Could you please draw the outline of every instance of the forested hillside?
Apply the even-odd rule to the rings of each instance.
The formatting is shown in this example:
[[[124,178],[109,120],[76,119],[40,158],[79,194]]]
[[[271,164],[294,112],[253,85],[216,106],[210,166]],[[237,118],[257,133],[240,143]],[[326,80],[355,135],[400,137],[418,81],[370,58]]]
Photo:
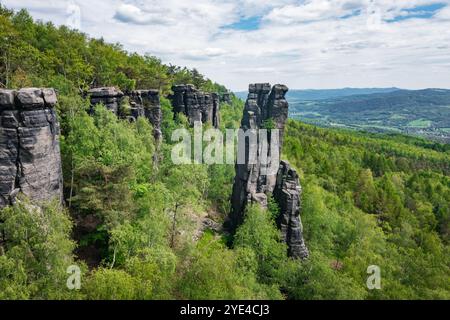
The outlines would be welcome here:
[[[450,143],[450,90],[440,89],[382,91],[366,94],[344,95],[347,90],[343,90],[343,96],[337,96],[320,100],[291,98],[291,117],[297,119],[322,126],[347,128],[375,132],[394,132],[425,137],[437,141]]]
[[[441,299],[450,299],[450,252],[449,247],[450,191],[450,152],[448,146],[408,137],[370,134],[319,128],[293,120],[288,121],[283,149],[284,155],[299,172],[303,189],[302,217],[306,242],[311,256],[305,261],[290,259],[274,222],[279,209],[272,204],[267,212],[256,206],[248,208],[245,220],[232,238],[221,226],[230,212],[230,196],[235,173],[233,165],[173,165],[170,154],[173,146],[170,138],[174,129],[183,127],[192,132],[185,115],[174,116],[169,99],[161,98],[163,120],[161,128],[164,138],[161,144],[155,142],[150,123],[142,116],[135,122],[119,119],[102,105],[97,105],[92,112],[83,91],[94,86],[116,86],[124,90],[136,88],[157,88],[166,96],[174,83],[193,83],[204,91],[226,92],[226,88],[207,79],[194,70],[162,64],[157,58],[127,53],[118,45],[111,45],[69,29],[33,21],[25,11],[14,13],[0,8],[0,81],[3,88],[16,88],[30,86],[55,87],[59,92],[57,110],[62,132],[61,147],[63,166],[65,207],[54,201],[37,208],[23,198],[14,205],[0,211],[0,299]],[[221,130],[239,127],[243,111],[243,101],[233,97],[232,104],[221,104]],[[382,290],[369,290],[366,285],[367,269],[371,264],[381,267]],[[67,286],[67,268],[73,265],[81,267],[81,290],[69,290]]]

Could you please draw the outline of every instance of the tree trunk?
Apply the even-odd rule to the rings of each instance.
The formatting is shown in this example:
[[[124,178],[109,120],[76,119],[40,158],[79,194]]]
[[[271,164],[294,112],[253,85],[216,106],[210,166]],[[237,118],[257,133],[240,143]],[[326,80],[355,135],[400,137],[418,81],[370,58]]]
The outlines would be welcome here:
[[[173,248],[174,248],[175,240],[176,225],[176,221],[177,213],[179,205],[177,203],[175,206],[175,209],[173,217],[172,225],[171,238],[170,247]]]

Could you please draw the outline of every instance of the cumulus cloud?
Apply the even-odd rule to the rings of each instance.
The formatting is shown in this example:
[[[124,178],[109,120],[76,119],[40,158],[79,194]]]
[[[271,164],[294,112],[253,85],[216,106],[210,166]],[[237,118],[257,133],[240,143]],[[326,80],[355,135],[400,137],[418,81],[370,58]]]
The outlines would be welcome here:
[[[390,86],[414,88],[425,87],[449,87],[450,81],[450,0],[212,0],[99,0],[94,3],[90,0],[71,0],[81,7],[82,31],[96,37],[104,37],[108,42],[122,42],[127,50],[155,54],[165,62],[195,67],[213,79],[237,90],[245,89],[249,82],[282,82],[293,88],[304,88]],[[36,0],[1,0],[5,5],[17,9],[24,7],[29,9],[34,17],[53,21],[58,24],[64,23],[67,0],[44,2]],[[262,22],[256,28],[225,28],[254,16]]]
[[[152,12],[144,11],[137,7],[133,5],[129,4],[121,4],[118,8],[114,16],[115,19],[122,22],[140,25],[161,24],[168,24],[173,23],[173,20],[163,14],[165,13],[161,11]]]

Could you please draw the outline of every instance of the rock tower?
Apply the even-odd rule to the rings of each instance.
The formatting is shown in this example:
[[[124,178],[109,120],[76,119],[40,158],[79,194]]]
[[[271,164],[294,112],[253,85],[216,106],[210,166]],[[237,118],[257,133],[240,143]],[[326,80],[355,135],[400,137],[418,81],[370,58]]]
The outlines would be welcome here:
[[[0,209],[14,202],[15,197],[21,192],[34,201],[49,201],[56,198],[62,201],[63,193],[63,186],[61,162],[59,139],[60,133],[59,123],[54,108],[57,102],[56,92],[52,89],[25,88],[18,90],[0,90]]]
[[[235,230],[243,221],[247,204],[256,203],[267,209],[268,196],[272,194],[280,209],[280,214],[277,220],[278,225],[288,246],[290,255],[294,257],[305,258],[309,255],[303,240],[302,224],[300,218],[300,203],[301,189],[299,179],[297,174],[286,161],[281,161],[277,159],[271,159],[271,149],[276,148],[280,156],[285,126],[288,116],[288,103],[285,98],[288,88],[283,85],[276,85],[272,87],[267,83],[262,84],[250,84],[248,98],[246,102],[241,123],[241,127],[244,131],[264,129],[279,129],[279,137],[275,141],[270,134],[266,136],[267,141],[261,141],[261,136],[257,136],[257,145],[258,155],[256,163],[250,163],[248,155],[243,163],[237,163],[232,195],[232,206],[230,218],[231,229]],[[248,143],[238,146],[238,154],[243,152],[248,153]],[[262,155],[269,159],[267,164],[261,162]],[[274,171],[266,170],[274,166],[279,169]],[[246,151],[240,150],[245,144]],[[261,148],[264,143],[268,148]]]

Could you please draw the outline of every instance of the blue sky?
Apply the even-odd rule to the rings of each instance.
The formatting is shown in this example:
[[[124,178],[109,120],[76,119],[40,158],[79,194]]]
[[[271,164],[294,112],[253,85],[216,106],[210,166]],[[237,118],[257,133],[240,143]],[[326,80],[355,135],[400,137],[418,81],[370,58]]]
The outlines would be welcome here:
[[[242,17],[236,22],[230,24],[223,27],[225,29],[242,30],[246,31],[257,30],[260,28],[261,21],[263,17],[261,16],[252,16],[250,17]]]
[[[94,2],[89,0],[0,0],[3,5],[14,9],[27,8],[35,18],[53,22],[58,25],[67,24],[95,37],[103,37],[106,41],[122,43],[127,50],[156,55],[165,62],[196,68],[209,77],[235,90],[245,90],[250,82],[286,83],[290,88],[390,87],[418,88],[433,87],[450,87],[450,0],[227,0],[98,0]]]
[[[446,3],[443,2],[439,3],[434,3],[426,5],[421,5],[408,8],[402,10],[400,15],[388,20],[390,22],[395,22],[408,19],[420,18],[425,19],[430,19],[438,12],[445,7],[446,7]]]

